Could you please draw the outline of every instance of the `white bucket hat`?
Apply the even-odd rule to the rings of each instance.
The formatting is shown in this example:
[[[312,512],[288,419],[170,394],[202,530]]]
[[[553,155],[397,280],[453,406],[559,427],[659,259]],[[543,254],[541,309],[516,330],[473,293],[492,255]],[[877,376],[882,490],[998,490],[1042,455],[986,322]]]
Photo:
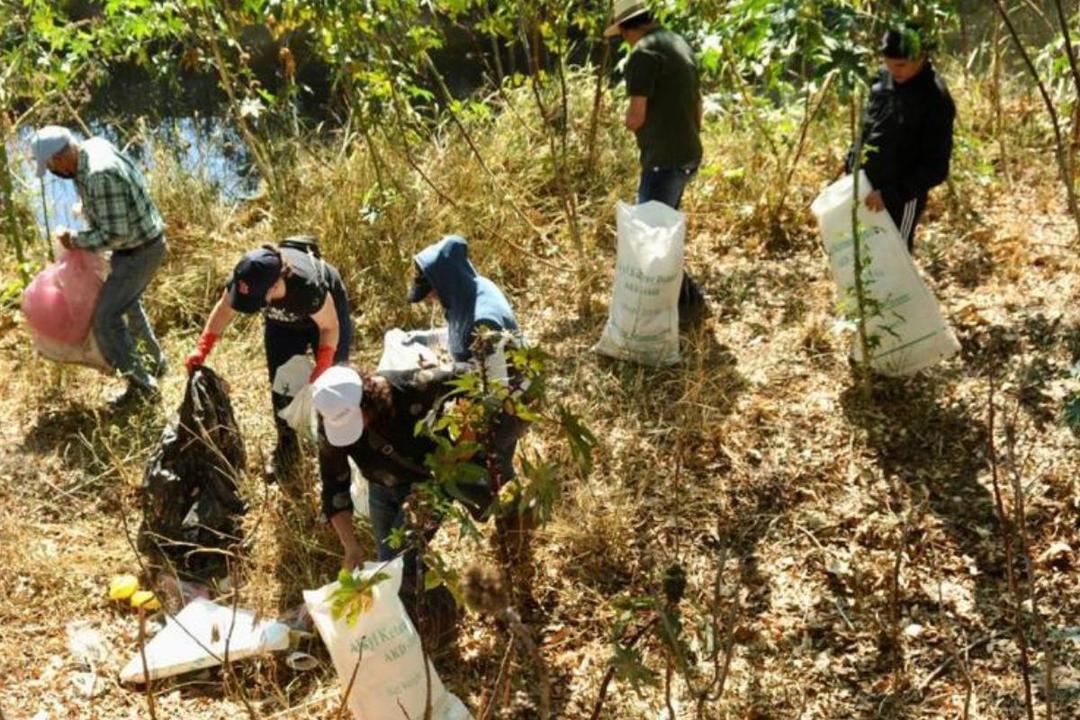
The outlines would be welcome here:
[[[332,446],[343,447],[351,445],[363,435],[364,423],[361,405],[363,390],[361,376],[354,370],[339,365],[328,369],[317,378],[313,385],[312,403],[322,420],[327,440]]]
[[[650,9],[646,0],[614,0],[613,15],[613,22],[604,32],[604,37],[614,37],[620,34],[620,30],[619,25],[624,22],[633,18],[649,12]]]

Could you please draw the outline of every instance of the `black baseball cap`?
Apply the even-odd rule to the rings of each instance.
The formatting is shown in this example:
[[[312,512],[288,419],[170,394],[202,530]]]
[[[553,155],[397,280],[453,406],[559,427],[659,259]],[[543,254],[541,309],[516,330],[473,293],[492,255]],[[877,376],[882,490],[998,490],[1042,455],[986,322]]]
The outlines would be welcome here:
[[[415,275],[407,295],[407,299],[409,303],[416,303],[421,301],[429,295],[433,288],[430,282],[419,266],[415,264]]]
[[[931,49],[925,39],[921,27],[913,23],[888,29],[882,38],[879,50],[883,57],[890,59],[900,59],[915,60],[922,56]]]
[[[261,248],[245,254],[234,269],[232,277],[227,287],[230,305],[235,311],[243,313],[256,313],[266,305],[266,295],[281,275],[281,259],[277,252],[268,248]]]

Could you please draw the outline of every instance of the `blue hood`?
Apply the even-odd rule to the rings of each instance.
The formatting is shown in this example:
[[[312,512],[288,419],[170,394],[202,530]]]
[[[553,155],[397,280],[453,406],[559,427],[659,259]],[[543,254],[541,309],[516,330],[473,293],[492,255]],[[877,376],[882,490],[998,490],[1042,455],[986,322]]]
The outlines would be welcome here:
[[[415,255],[414,261],[435,290],[443,307],[448,326],[450,350],[456,361],[469,361],[472,357],[471,346],[477,325],[518,333],[518,326],[507,298],[493,282],[478,274],[468,257],[468,244],[461,236],[448,236]]]

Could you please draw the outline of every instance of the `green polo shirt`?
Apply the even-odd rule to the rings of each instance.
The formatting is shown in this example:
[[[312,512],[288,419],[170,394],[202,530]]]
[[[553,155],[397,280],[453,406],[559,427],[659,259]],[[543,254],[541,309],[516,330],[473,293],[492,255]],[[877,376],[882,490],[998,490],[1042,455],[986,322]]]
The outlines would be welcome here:
[[[631,51],[626,68],[626,82],[628,95],[648,98],[645,125],[636,132],[641,164],[644,169],[681,167],[700,164],[702,157],[698,111],[700,100],[699,81],[696,58],[686,41],[676,33],[658,27],[644,36]]]

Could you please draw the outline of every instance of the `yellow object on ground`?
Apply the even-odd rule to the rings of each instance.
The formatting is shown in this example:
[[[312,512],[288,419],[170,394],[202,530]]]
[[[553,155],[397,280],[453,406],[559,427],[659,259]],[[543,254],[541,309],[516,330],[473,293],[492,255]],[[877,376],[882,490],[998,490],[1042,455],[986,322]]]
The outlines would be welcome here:
[[[133,575],[126,574],[116,576],[111,580],[108,593],[111,600],[125,600],[131,597],[139,588],[138,578]]]
[[[142,608],[146,610],[156,610],[161,608],[160,603],[152,591],[144,590],[140,590],[131,595],[130,602],[132,607],[137,608]]]

